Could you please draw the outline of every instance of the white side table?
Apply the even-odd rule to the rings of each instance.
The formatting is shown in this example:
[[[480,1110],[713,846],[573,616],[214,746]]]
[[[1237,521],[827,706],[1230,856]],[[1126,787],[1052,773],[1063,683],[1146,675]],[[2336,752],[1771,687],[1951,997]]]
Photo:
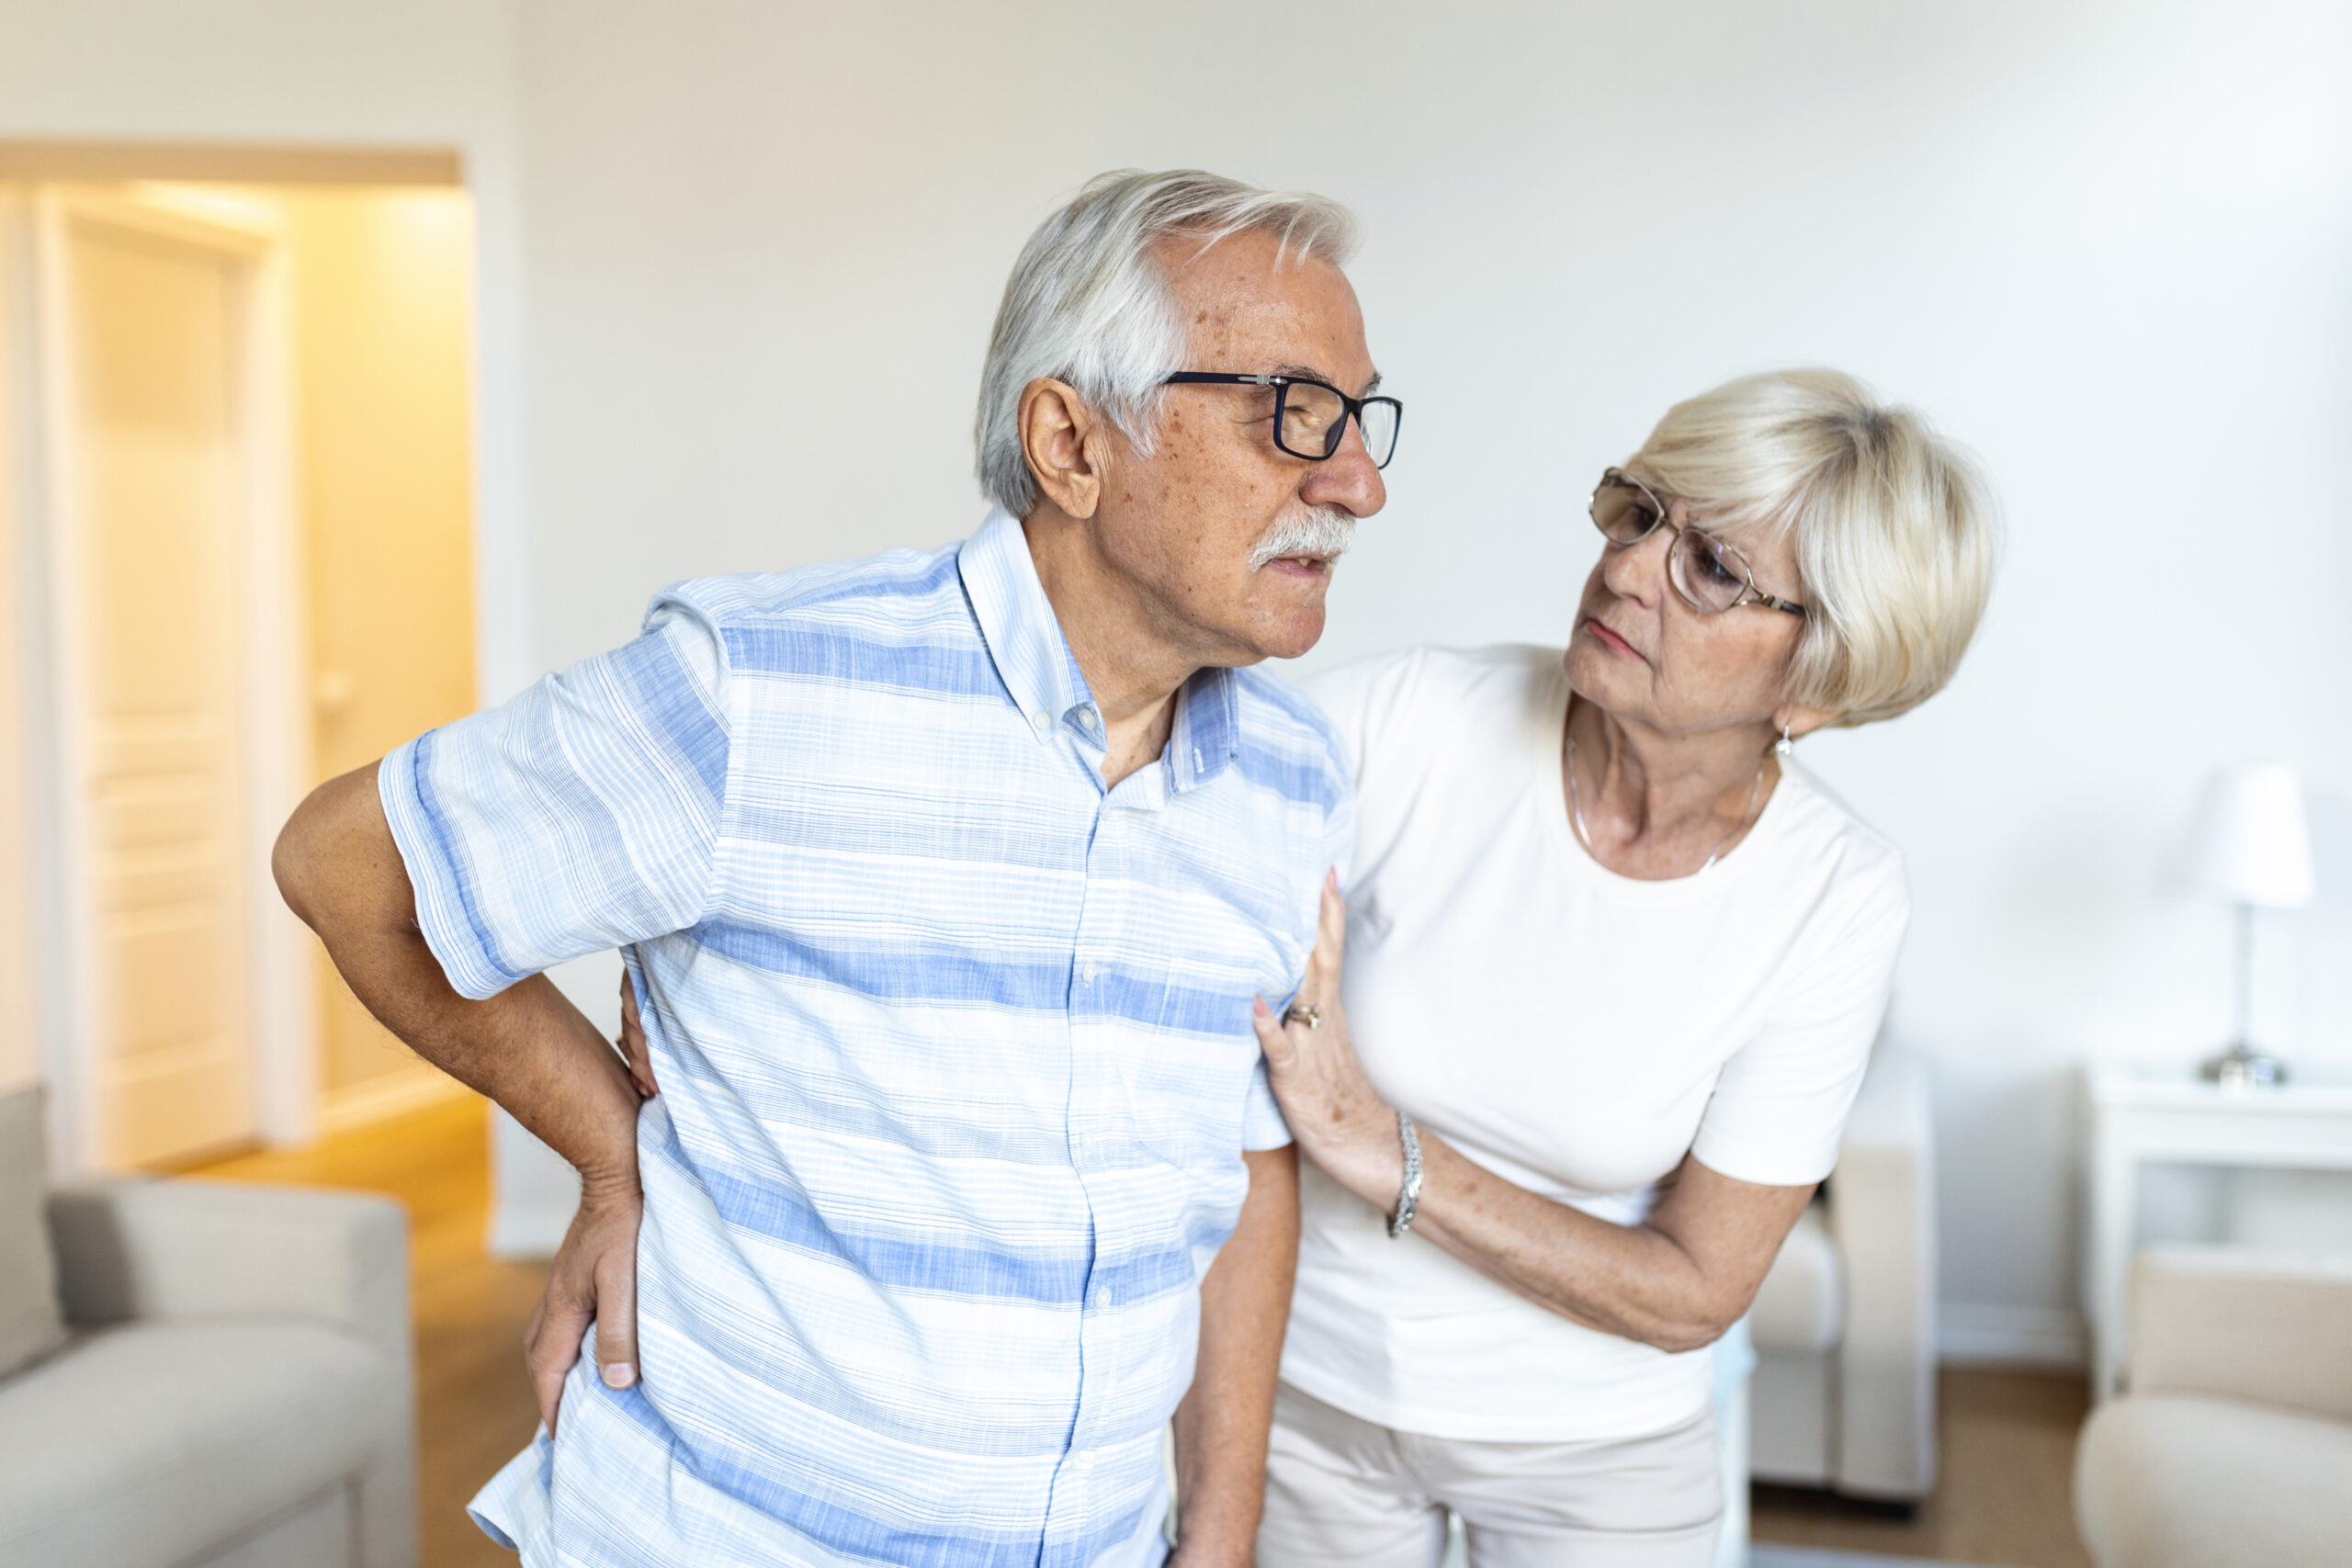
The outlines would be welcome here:
[[[2189,1078],[2098,1068],[2089,1073],[2089,1170],[2083,1297],[2092,1337],[2093,1395],[2102,1401],[2117,1393],[2124,1363],[2126,1316],[2140,1168],[2148,1163],[2314,1169],[2352,1169],[2352,1087],[2301,1085],[2262,1090],[2225,1089]]]

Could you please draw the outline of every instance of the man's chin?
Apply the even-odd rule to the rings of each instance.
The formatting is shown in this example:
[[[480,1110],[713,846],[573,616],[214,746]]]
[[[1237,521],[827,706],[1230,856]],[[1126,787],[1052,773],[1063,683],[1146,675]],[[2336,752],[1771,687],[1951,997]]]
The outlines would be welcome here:
[[[1327,618],[1325,607],[1319,600],[1312,605],[1300,608],[1276,619],[1261,630],[1257,641],[1259,657],[1287,660],[1303,656],[1317,645],[1324,631]]]
[[[1295,659],[1313,649],[1322,636],[1327,620],[1326,597],[1333,574],[1329,565],[1318,571],[1283,570],[1272,564],[1251,572],[1237,606],[1241,618],[1226,623],[1233,656],[1217,661],[1233,665],[1252,664],[1267,659]]]

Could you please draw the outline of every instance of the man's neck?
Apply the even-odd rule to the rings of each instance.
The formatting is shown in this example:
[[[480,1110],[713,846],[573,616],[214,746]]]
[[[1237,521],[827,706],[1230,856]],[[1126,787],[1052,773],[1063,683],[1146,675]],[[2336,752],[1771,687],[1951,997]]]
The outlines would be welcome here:
[[[1161,755],[1171,730],[1177,693],[1200,666],[1197,657],[1180,648],[1158,610],[1132,580],[1114,570],[1097,549],[1091,529],[1043,502],[1023,523],[1024,536],[1050,606],[1104,723],[1106,750],[1102,770],[1106,789]]]

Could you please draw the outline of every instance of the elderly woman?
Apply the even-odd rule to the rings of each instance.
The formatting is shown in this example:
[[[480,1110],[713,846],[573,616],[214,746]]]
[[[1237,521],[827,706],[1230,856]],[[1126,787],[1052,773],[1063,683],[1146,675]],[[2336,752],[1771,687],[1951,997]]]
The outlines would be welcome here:
[[[1258,1026],[1273,1085],[1305,1156],[1303,1239],[1270,1459],[1261,1567],[1429,1568],[1440,1560],[1447,1508],[1463,1517],[1473,1565],[1706,1564],[1721,1507],[1706,1348],[1743,1314],[1834,1156],[1883,1011],[1908,910],[1900,852],[1790,761],[1791,741],[1819,728],[1894,718],[1950,680],[1980,617],[1993,561],[1990,510],[1968,463],[1908,411],[1881,407],[1846,376],[1804,370],[1743,378],[1671,409],[1634,456],[1603,475],[1589,507],[1603,541],[1566,649],[1417,649],[1339,670],[1311,685],[1350,749],[1359,788],[1357,847],[1345,909],[1334,880],[1309,976],[1282,1020],[1260,1004]]]

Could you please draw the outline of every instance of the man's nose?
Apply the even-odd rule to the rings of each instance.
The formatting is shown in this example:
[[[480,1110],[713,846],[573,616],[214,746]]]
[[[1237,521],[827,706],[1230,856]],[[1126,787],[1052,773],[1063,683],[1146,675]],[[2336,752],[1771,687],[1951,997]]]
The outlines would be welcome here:
[[[1363,442],[1358,421],[1351,417],[1346,422],[1340,447],[1327,459],[1313,465],[1300,490],[1300,498],[1310,505],[1336,505],[1358,518],[1369,517],[1382,509],[1385,502],[1385,480]]]

